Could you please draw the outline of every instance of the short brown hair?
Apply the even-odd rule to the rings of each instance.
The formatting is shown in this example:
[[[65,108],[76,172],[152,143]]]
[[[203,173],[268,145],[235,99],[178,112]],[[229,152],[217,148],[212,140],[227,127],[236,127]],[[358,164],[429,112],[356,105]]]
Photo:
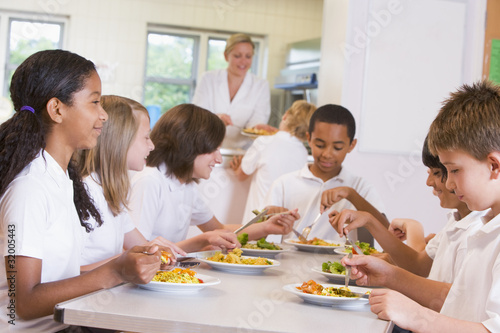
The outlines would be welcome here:
[[[199,155],[211,153],[219,148],[225,136],[226,127],[222,121],[218,116],[207,110],[192,104],[182,104],[172,108],[162,115],[155,125],[151,133],[151,139],[155,146],[155,150],[151,152],[147,159],[147,166],[158,167],[160,164],[165,163],[168,176],[174,176],[188,183],[197,180],[192,177],[193,173],[194,160]]]
[[[471,155],[478,160],[484,160],[488,154],[494,151],[500,151],[500,87],[488,81],[482,81],[469,85],[465,84],[455,92],[451,93],[449,98],[445,101],[436,118],[430,126],[428,137],[428,143],[431,154],[437,155],[439,150],[461,150]]]
[[[296,100],[292,105],[286,112],[287,116],[285,122],[287,128],[292,135],[296,136],[299,140],[304,141],[307,139],[306,133],[307,133],[309,125],[309,121],[312,115],[316,109],[315,105],[311,104],[304,100]]]
[[[255,45],[251,39],[251,37],[247,35],[242,33],[237,33],[239,34],[234,34],[229,37],[226,42],[226,46],[224,52],[225,55],[227,56],[233,49],[238,43],[250,43],[252,47],[253,50],[255,50]]]

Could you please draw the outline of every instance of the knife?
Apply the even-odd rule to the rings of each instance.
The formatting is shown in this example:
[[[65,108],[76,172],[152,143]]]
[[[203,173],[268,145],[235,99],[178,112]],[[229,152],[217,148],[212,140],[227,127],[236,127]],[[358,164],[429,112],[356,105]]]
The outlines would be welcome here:
[[[261,213],[256,216],[251,220],[247,223],[234,231],[235,234],[237,234],[243,230],[244,229],[260,220],[263,216],[267,214],[268,210],[269,209],[264,209]]]
[[[362,251],[356,243],[352,241],[352,240],[348,234],[345,234],[346,238],[351,244],[352,248],[351,252],[357,252],[354,254],[360,255],[364,255],[363,251]]]

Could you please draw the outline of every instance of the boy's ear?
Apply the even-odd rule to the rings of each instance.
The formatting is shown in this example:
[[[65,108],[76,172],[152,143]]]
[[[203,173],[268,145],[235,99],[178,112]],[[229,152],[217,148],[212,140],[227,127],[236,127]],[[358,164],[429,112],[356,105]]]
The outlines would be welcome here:
[[[493,179],[500,179],[500,152],[493,152],[489,154],[488,153],[487,159],[490,164],[491,171]]]
[[[308,143],[310,144],[310,137],[311,139],[310,134],[308,130],[306,133],[306,138]]]
[[[61,108],[63,104],[58,98],[53,97],[47,102],[46,106],[47,112],[49,116],[53,121],[57,123],[61,123],[63,118],[62,115]]]
[[[349,153],[354,149],[357,143],[357,139],[353,139],[349,147],[348,152]]]

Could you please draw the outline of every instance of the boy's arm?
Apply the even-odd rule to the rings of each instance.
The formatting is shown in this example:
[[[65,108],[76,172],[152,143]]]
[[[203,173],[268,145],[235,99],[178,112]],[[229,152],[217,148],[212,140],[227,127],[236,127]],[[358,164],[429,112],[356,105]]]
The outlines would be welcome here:
[[[415,274],[422,276],[427,277],[430,271],[433,261],[425,251],[418,252],[403,243],[398,239],[387,229],[370,214],[366,212],[349,210],[345,210],[340,213],[335,213],[330,214],[330,222],[339,235],[343,235],[359,227],[364,227],[370,232],[380,245],[391,257],[394,262],[399,266]]]
[[[381,213],[363,197],[354,189],[350,187],[338,187],[331,189],[327,190],[322,193],[321,208],[320,208],[322,212],[334,204],[342,199],[346,199],[352,203],[358,211],[364,211],[369,213],[375,217],[385,228],[389,228],[389,222],[385,215]]]
[[[390,264],[379,258],[368,256],[361,256],[357,255],[350,259],[347,256],[342,259],[342,265],[351,265],[351,277],[356,280],[357,285],[375,285],[390,288],[403,294],[424,306],[436,311],[440,311],[452,284],[430,280],[426,278],[418,276],[401,268]]]
[[[402,241],[406,240],[406,244],[410,247],[414,249],[418,252],[423,251],[427,245],[422,224],[416,220],[408,219],[397,218],[392,220],[390,224],[389,231],[393,233],[401,233],[401,238],[397,237]]]

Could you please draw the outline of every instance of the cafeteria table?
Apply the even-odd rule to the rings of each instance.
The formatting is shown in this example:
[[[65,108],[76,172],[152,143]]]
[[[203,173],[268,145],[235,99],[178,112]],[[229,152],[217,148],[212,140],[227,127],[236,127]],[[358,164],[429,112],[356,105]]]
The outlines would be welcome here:
[[[298,251],[291,245],[288,251],[278,254],[274,259],[280,262],[279,266],[269,268],[257,274],[238,274],[217,270],[205,263],[194,269],[199,273],[221,279],[221,284],[209,286],[195,293],[171,293],[147,290],[130,283],[99,291],[55,305],[54,320],[67,324],[137,332],[323,332],[392,332],[393,323],[378,319],[367,304],[350,307],[321,306],[304,302],[301,298],[283,289],[286,284],[299,283],[312,279],[321,284],[332,283],[328,278],[312,269],[321,267],[321,262],[341,260],[342,255]]]

